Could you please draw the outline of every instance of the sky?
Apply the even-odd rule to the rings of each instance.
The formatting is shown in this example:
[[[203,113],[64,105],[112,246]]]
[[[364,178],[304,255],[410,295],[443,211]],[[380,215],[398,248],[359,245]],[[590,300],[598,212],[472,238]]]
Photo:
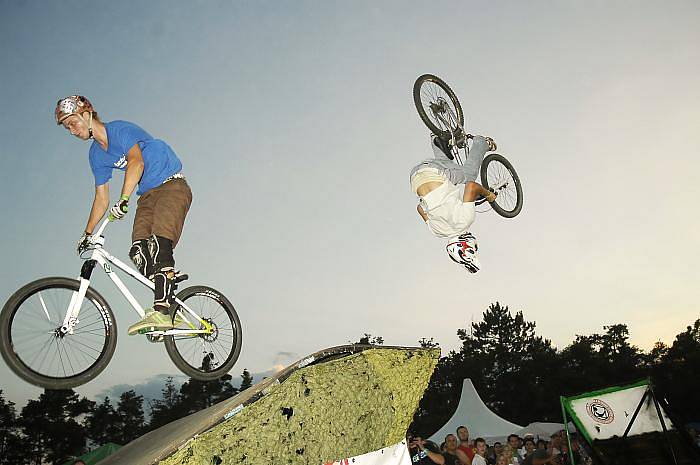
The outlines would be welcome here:
[[[89,212],[95,185],[87,162],[88,145],[55,126],[53,111],[58,98],[76,93],[88,96],[104,120],[127,119],[169,143],[181,159],[194,199],[176,255],[177,266],[190,275],[189,284],[207,284],[220,290],[234,303],[243,325],[243,351],[231,374],[269,372],[323,348],[356,341],[365,333],[381,336],[388,345],[415,345],[423,336],[439,342],[444,353],[458,348],[457,328],[465,328],[496,300],[537,323],[537,331],[562,349],[578,334],[602,333],[604,324],[627,323],[633,343],[648,351],[657,340],[668,344],[698,317],[698,228],[700,109],[700,3],[692,1],[491,2],[343,1],[247,2],[219,1],[28,2],[0,0],[0,95],[2,99],[0,195],[4,199],[0,237],[0,301],[26,283],[44,276],[77,276],[82,263],[74,252]],[[414,80],[426,72],[446,79],[462,101],[468,132],[491,136],[518,171],[524,189],[524,209],[514,220],[490,212],[480,213],[472,229],[479,242],[482,271],[472,276],[448,259],[442,241],[432,236],[418,216],[408,182],[410,167],[430,155],[428,132],[414,109],[411,93]],[[92,285],[109,301],[121,332],[113,361],[98,378],[75,390],[93,399],[129,386],[160,386],[164,375],[180,376],[162,346],[125,334],[137,315],[104,275],[95,273]],[[0,361],[0,388],[7,399],[21,405],[41,392],[18,378]],[[106,249],[127,261],[133,212],[106,230]],[[115,201],[123,178],[116,173],[110,189]],[[142,290],[135,293],[147,307],[150,297]]]

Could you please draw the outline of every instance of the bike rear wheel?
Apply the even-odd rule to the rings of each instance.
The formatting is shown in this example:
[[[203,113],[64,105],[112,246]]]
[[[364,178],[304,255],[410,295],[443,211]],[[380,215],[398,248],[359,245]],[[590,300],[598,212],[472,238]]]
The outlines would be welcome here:
[[[454,135],[461,137],[464,125],[464,117],[461,105],[452,89],[441,79],[431,74],[424,74],[415,81],[413,88],[413,97],[416,108],[420,117],[432,133],[440,137],[444,140],[449,140]]]
[[[38,279],[26,285],[12,295],[0,312],[0,351],[4,360],[15,374],[29,383],[48,389],[69,389],[86,383],[94,378],[106,368],[116,349],[117,333],[112,312],[104,298],[92,288],[88,288],[72,333],[62,334],[61,327],[73,295],[79,288],[79,280],[59,277]]]
[[[511,163],[504,157],[500,154],[492,153],[485,157],[481,166],[481,180],[483,186],[497,194],[496,200],[490,204],[494,211],[503,217],[510,218],[517,216],[521,211],[523,204],[523,195],[521,183],[517,174]]]
[[[181,334],[164,336],[164,341],[167,352],[173,362],[182,372],[195,379],[202,381],[214,380],[228,373],[235,364],[240,354],[242,342],[242,330],[239,318],[232,304],[225,296],[215,289],[205,286],[191,286],[178,293],[177,297],[182,301],[192,310],[214,327],[214,332],[210,334]],[[183,311],[188,320],[193,321],[193,317],[187,312]],[[204,329],[204,325],[198,323],[197,329]]]

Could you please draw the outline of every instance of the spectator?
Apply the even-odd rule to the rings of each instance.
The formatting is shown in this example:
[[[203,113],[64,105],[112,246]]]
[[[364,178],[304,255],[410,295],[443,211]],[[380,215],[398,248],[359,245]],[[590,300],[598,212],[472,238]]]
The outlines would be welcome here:
[[[542,465],[549,464],[558,465],[559,463],[554,455],[552,455],[550,450],[542,449],[536,449],[534,452],[526,457],[522,465]]]
[[[495,442],[494,445],[494,452],[496,456],[497,457],[502,454],[503,450],[503,445],[499,442]]]
[[[524,459],[519,451],[520,445],[520,440],[519,436],[515,434],[510,434],[507,439],[510,447],[512,451],[511,456],[511,462],[516,464],[521,464]]]
[[[536,450],[536,446],[534,441],[532,438],[528,438],[524,440],[524,445],[525,451],[524,458],[526,458],[530,455]]]
[[[537,449],[547,449],[547,442],[543,439],[539,439],[537,442]]]
[[[487,448],[486,441],[482,438],[476,438],[475,443],[476,453],[471,461],[471,465],[487,465],[486,458],[486,452]]]
[[[473,459],[475,454],[475,450],[472,446],[469,439],[469,433],[468,429],[464,426],[459,426],[456,431],[459,439],[459,444],[458,449],[462,451],[469,459],[467,462],[461,462],[466,465],[469,465]]]
[[[592,459],[588,451],[582,445],[579,441],[577,435],[573,434],[571,440],[572,449],[580,454],[582,463],[587,464],[592,464]]]
[[[696,429],[691,425],[687,425],[687,431],[692,441],[695,446],[700,447],[700,435]]]
[[[496,461],[496,465],[510,465],[510,456],[505,453],[501,453],[503,454],[498,455]]]
[[[500,442],[495,442],[493,447],[489,448],[486,459],[488,465],[496,465],[497,460],[498,456],[502,453],[503,447]]]
[[[507,443],[503,446],[503,451],[501,455],[505,455],[508,459],[508,464],[512,464],[513,462],[513,457],[514,449],[509,445],[511,444]]]
[[[552,453],[553,456],[557,456],[560,455],[561,451],[561,437],[559,433],[555,433],[551,435],[550,442],[548,448]]]
[[[408,442],[409,453],[411,456],[412,464],[417,465],[445,465],[445,457],[440,453],[436,444],[431,441],[426,441],[419,437],[413,437],[410,433],[407,438]]]
[[[571,458],[569,452],[568,444],[566,442],[562,442],[561,447],[561,454],[559,458],[559,465],[572,465]],[[573,464],[578,464],[582,463],[582,458],[579,452],[573,448],[573,443],[571,451],[574,457]]]
[[[445,451],[442,453],[445,458],[445,465],[471,465],[471,461],[468,457],[463,451],[458,449],[458,440],[456,436],[452,434],[448,434],[445,438]]]

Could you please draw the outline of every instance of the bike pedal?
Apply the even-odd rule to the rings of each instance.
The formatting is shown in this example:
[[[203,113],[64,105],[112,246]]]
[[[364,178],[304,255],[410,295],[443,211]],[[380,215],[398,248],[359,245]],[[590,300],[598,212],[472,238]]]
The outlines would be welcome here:
[[[147,334],[147,335],[154,332],[159,332],[161,331],[154,327],[149,327],[151,328],[143,328],[139,330],[138,329],[138,334]]]

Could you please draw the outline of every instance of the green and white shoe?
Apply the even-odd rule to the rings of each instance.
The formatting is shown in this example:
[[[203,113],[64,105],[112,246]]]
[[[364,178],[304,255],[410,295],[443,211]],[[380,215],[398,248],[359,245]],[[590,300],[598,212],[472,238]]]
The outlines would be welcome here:
[[[141,334],[153,331],[163,331],[173,329],[173,324],[169,315],[165,315],[157,311],[150,309],[148,309],[144,318],[132,325],[128,329],[128,334],[131,335]]]
[[[173,328],[176,329],[186,329],[189,327],[186,325],[182,326],[185,322],[185,320],[181,317],[179,313],[177,313],[173,321]]]

